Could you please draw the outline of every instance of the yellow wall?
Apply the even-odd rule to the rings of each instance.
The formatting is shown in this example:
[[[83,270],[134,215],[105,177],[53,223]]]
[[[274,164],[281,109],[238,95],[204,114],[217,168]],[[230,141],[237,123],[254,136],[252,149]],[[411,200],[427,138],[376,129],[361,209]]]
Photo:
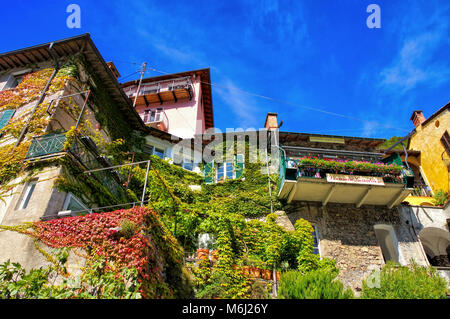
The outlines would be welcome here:
[[[425,175],[426,179],[429,183],[433,193],[440,189],[444,190],[446,192],[450,192],[450,180],[449,171],[446,164],[450,161],[449,157],[444,150],[444,148],[440,141],[440,140],[446,129],[450,132],[450,112],[448,108],[440,114],[424,125],[421,125],[416,128],[416,132],[410,139],[409,149],[421,151],[420,164]],[[439,121],[439,127],[436,126],[437,121]]]

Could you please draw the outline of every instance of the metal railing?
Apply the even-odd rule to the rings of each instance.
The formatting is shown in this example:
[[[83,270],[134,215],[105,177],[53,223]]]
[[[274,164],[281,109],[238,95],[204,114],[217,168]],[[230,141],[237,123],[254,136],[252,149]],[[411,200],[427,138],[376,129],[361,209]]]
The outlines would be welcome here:
[[[139,91],[139,95],[156,94],[165,91],[171,91],[179,89],[190,89],[191,83],[190,77],[183,77],[179,78],[165,80],[144,84],[143,83]],[[132,97],[136,95],[137,87],[132,88],[126,88],[125,91],[128,97]]]
[[[424,183],[414,183],[413,187],[413,191],[411,195],[414,196],[428,197],[432,197],[432,193],[430,188]]]
[[[372,176],[382,177],[384,182],[389,183],[403,184],[407,185],[407,178],[413,178],[412,170],[406,168],[399,174],[392,174],[372,171],[366,172],[354,171],[350,172],[350,171],[333,172],[328,169],[323,169],[311,166],[299,164],[297,161],[288,157],[285,158],[283,154],[280,153],[280,165],[279,182],[280,186],[285,180],[296,180],[300,177],[309,178],[325,179],[327,173]]]
[[[28,150],[25,158],[27,159],[45,156],[52,154],[58,153],[64,151],[64,145],[66,141],[66,136],[63,134],[53,133],[45,135],[42,136],[34,137]]]

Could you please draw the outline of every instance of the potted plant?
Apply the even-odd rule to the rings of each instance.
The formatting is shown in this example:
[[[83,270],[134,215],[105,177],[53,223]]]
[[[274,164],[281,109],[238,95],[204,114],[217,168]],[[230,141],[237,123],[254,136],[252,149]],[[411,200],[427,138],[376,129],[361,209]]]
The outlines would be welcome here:
[[[204,248],[199,248],[201,249],[197,249],[197,258],[201,260],[208,260],[209,254],[209,250]]]
[[[263,269],[261,270],[262,272],[262,278],[266,280],[272,280],[272,270],[268,269]]]

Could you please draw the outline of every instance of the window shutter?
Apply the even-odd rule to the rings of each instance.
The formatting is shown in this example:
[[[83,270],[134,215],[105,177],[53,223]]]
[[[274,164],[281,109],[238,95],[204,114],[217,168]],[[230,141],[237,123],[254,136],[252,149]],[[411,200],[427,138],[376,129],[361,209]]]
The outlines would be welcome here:
[[[206,163],[204,167],[204,175],[205,183],[209,184],[214,182],[214,178],[215,179],[213,174],[214,170],[213,171],[214,166],[214,162],[209,162],[211,163]]]
[[[15,112],[15,110],[6,110],[0,113],[0,129],[1,129],[7,125],[10,119],[11,119]]]
[[[235,178],[241,178],[243,174],[244,166],[244,155],[242,154],[239,154],[235,155]]]
[[[441,142],[444,147],[445,150],[448,156],[450,156],[450,137],[448,131],[445,131],[445,132],[441,138]]]

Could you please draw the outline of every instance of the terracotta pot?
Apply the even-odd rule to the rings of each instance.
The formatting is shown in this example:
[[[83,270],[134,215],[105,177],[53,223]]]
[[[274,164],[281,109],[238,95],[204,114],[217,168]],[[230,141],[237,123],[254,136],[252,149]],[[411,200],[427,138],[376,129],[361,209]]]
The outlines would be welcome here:
[[[207,249],[198,249],[197,252],[197,258],[201,260],[208,260],[209,252],[209,250]]]
[[[248,266],[242,266],[242,272],[244,276],[249,276],[250,274],[250,267]]]
[[[216,250],[211,250],[210,253],[210,259],[212,262],[216,262],[218,258],[218,251]]]
[[[279,282],[281,278],[281,272],[277,271],[276,274],[276,278],[277,282]]]
[[[260,271],[262,270],[256,267],[251,267],[250,269],[250,273],[253,278],[259,278],[260,276]]]
[[[262,271],[262,278],[267,280],[271,280],[272,278],[272,270],[264,269]]]

